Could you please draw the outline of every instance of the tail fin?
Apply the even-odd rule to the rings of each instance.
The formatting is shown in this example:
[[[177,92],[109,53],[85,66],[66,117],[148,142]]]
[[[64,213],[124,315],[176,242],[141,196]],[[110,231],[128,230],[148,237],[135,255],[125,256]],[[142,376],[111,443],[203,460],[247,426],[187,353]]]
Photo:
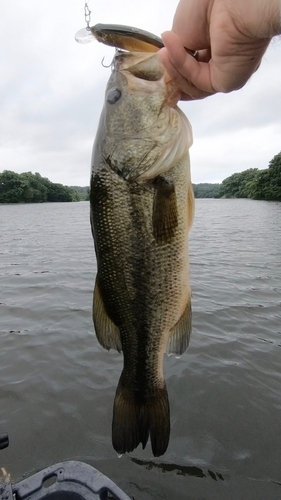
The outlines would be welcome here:
[[[120,454],[133,451],[141,442],[144,450],[150,434],[152,450],[154,456],[159,456],[164,454],[168,446],[170,434],[170,417],[168,396],[166,386],[159,388],[152,397],[147,398],[145,402],[141,403],[135,398],[133,393],[122,384],[122,374],[116,391],[113,411],[112,434],[112,441],[114,449]]]

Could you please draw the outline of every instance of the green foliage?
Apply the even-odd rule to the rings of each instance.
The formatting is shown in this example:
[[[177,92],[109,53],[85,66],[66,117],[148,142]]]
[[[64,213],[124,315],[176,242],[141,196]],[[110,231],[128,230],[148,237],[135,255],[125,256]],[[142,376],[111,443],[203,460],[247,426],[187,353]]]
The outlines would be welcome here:
[[[47,202],[48,201],[53,202],[64,202],[79,201],[79,197],[77,193],[75,191],[68,187],[61,184],[56,183],[52,183],[49,189],[48,198]]]
[[[26,172],[18,175],[24,184],[24,190],[21,201],[26,203],[30,203],[47,202],[48,200],[48,190],[46,186],[41,182],[41,177],[39,173],[33,174],[30,172]]]
[[[240,173],[236,173],[227,178],[222,182],[219,194],[221,198],[223,196],[227,198],[233,197],[240,198],[247,198],[252,197],[251,194],[257,178],[258,174],[258,169],[249,169]]]
[[[261,170],[259,174],[253,194],[253,198],[258,199],[262,199],[272,201],[281,201],[281,151],[269,162],[269,168],[265,170]]]
[[[25,189],[25,182],[21,179],[19,175],[14,172],[5,170],[0,176],[0,203],[17,203],[19,199],[22,199]]]
[[[279,173],[280,173],[281,163],[281,151],[276,155],[275,155],[271,161],[269,163],[269,169],[279,169]]]
[[[216,198],[219,196],[219,192],[221,184],[215,183],[201,183],[197,184],[193,184],[193,186],[194,194],[195,198]]]
[[[10,171],[4,170],[0,175],[0,203],[29,203],[52,202],[58,201],[61,202],[79,201],[79,197],[76,191],[68,187],[61,184],[52,183],[49,179],[41,177],[39,173],[32,174],[31,172],[27,172],[20,174]]]
[[[70,186],[71,188],[77,192],[79,197],[79,201],[89,201],[90,197],[90,187],[88,186],[82,186],[84,187],[78,186]]]
[[[252,198],[255,199],[273,201],[281,201],[281,151],[269,162],[269,168],[264,170],[250,169],[244,171],[240,173],[236,173],[226,179],[222,182],[219,194],[220,197]]]

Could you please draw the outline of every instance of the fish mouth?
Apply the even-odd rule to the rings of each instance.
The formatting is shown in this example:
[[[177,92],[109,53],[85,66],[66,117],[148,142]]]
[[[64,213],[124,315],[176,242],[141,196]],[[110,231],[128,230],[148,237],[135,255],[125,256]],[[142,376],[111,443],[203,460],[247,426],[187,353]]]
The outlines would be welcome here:
[[[126,77],[127,89],[132,92],[143,93],[151,93],[161,89],[165,95],[163,104],[174,108],[181,96],[181,92],[168,74],[161,62],[157,54],[146,53],[142,52],[124,52],[117,48],[113,63],[113,71],[117,74],[121,74]]]
[[[137,78],[142,79],[148,81],[158,81],[164,76],[165,70],[160,60],[156,54],[151,55],[151,53],[135,52],[125,52],[120,50],[116,50],[113,65],[113,69],[118,72],[126,72],[130,73]]]

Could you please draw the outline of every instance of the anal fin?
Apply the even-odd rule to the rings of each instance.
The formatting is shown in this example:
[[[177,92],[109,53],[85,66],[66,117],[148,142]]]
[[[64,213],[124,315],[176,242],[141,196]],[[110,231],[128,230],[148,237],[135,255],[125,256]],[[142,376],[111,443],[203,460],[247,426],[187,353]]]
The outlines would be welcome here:
[[[177,201],[176,197],[175,186],[172,180],[169,180],[162,176],[159,176],[156,180],[156,186],[154,198],[153,215],[153,234],[157,243],[162,244],[167,243],[174,237],[178,222]]]
[[[177,356],[181,356],[187,349],[189,344],[192,326],[192,318],[191,303],[190,298],[184,312],[178,321],[172,329],[171,329],[169,338],[167,343],[166,352],[168,354],[173,354]]]
[[[93,320],[95,328],[97,338],[102,347],[108,350],[112,349],[116,349],[118,352],[122,352],[122,347],[120,333],[119,328],[115,324],[110,318],[106,312],[102,296],[100,290],[97,277],[96,279],[93,297]]]

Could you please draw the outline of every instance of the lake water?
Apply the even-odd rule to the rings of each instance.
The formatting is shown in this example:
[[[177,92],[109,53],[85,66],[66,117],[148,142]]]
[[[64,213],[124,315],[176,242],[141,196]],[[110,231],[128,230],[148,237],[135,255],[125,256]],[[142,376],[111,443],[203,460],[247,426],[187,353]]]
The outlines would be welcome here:
[[[190,237],[190,258],[193,295],[193,331],[190,349],[179,359],[165,357],[165,372],[171,408],[171,437],[167,454],[157,459],[153,458],[149,445],[119,459],[111,446],[111,424],[113,399],[122,364],[122,355],[102,349],[97,342],[91,320],[91,304],[96,268],[93,243],[90,231],[88,202],[0,206],[0,432],[8,431],[10,438],[10,447],[0,452],[0,464],[9,470],[14,481],[58,461],[72,459],[88,462],[110,477],[135,500],[165,499],[170,500],[281,500],[281,204],[249,200],[196,200],[196,217]]]

